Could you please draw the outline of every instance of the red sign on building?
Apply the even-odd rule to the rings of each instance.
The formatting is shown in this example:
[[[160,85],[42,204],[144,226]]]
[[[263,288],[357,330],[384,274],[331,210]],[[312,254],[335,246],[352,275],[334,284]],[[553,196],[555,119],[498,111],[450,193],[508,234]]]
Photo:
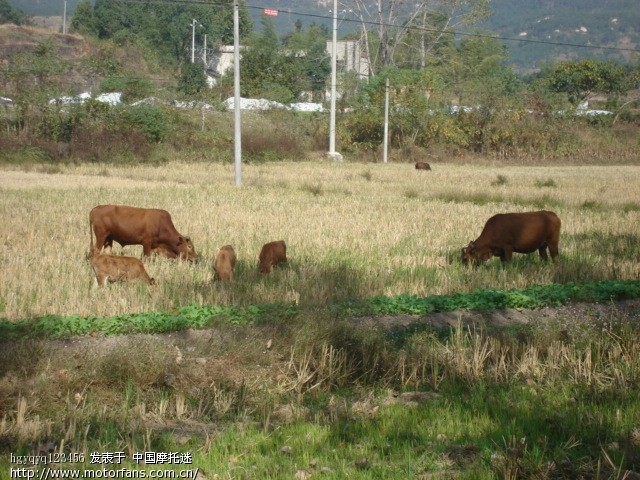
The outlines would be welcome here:
[[[264,10],[264,14],[266,15],[273,16],[277,16],[278,14],[278,10],[276,9],[269,9],[265,8]]]

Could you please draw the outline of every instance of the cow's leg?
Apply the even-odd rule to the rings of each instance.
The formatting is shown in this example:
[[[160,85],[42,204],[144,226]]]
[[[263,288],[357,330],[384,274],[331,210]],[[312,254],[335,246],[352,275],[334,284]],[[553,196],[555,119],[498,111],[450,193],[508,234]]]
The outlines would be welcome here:
[[[512,260],[512,256],[513,250],[511,247],[504,247],[502,250],[501,260],[503,263],[507,263],[511,261]]]
[[[557,243],[553,243],[555,244],[549,244],[549,250],[553,263],[556,263],[557,257],[559,252]]]
[[[143,245],[143,256],[147,256],[146,257],[150,256],[152,251],[151,244],[147,242],[144,242]]]
[[[541,259],[546,262],[548,259],[547,250],[546,252],[547,247],[545,244],[538,249]]]
[[[95,231],[96,242],[95,243],[94,248],[94,252],[95,254],[99,254],[107,244],[108,242],[107,234],[106,236],[105,232]]]
[[[113,254],[112,253],[113,239],[109,237],[103,241],[104,248],[104,252],[109,255]]]

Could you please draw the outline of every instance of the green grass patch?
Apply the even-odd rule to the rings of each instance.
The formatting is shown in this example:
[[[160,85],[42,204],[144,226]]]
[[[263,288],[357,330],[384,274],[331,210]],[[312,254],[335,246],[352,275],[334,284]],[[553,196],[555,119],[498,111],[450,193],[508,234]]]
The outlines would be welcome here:
[[[548,188],[553,187],[553,188],[557,187],[557,186],[556,182],[552,179],[550,178],[545,180],[539,179],[538,178],[535,182],[535,186],[539,188]]]
[[[206,306],[192,305],[179,308],[171,312],[153,312],[122,315],[104,318],[92,317],[50,315],[12,322],[6,319],[0,319],[0,339],[7,339],[52,337],[61,338],[96,333],[107,335],[138,333],[158,333],[193,328],[205,328],[221,324],[232,325],[245,325],[286,321],[299,315],[304,310],[295,303],[274,304],[242,307],[228,306]],[[421,297],[414,295],[382,296],[336,302],[327,308],[336,315],[342,317],[373,315],[422,314],[460,310],[488,310],[506,308],[536,308],[561,305],[573,301],[603,302],[640,297],[640,281],[632,280],[538,285],[523,289],[501,290],[489,288],[476,290],[471,292]],[[423,272],[427,276],[433,272]]]

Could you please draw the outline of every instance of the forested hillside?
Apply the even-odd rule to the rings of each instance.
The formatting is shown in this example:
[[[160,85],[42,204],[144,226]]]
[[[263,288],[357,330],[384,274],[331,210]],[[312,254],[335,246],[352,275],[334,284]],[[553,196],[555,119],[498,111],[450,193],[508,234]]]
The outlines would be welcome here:
[[[591,48],[597,46],[631,49],[640,48],[640,31],[636,28],[640,23],[640,11],[637,0],[490,0],[492,15],[479,27],[509,40],[504,41],[508,51],[508,60],[521,72],[536,70],[543,64],[551,60],[573,60],[588,57],[594,57],[628,61],[634,52]],[[259,29],[263,8],[274,8],[279,10],[279,15],[273,18],[278,34],[283,35],[294,30],[296,20],[307,26],[313,22],[329,26],[331,22],[331,2],[320,0],[301,2],[294,0],[252,0],[247,7]],[[9,0],[9,4],[31,15],[62,15],[64,1],[36,0]],[[343,19],[340,26],[340,36],[358,29],[357,17],[347,12],[353,0],[339,1]],[[80,0],[67,0],[67,11],[70,16]]]
[[[487,29],[497,32],[500,36],[522,40],[506,42],[509,52],[509,58],[519,69],[529,69],[539,67],[541,63],[552,59],[567,60],[589,57],[599,57],[620,60],[628,60],[633,52],[577,47],[573,45],[613,47],[627,49],[640,48],[640,32],[637,27],[640,23],[640,9],[636,0],[492,0],[492,15],[485,24]],[[538,41],[550,43],[536,43]]]

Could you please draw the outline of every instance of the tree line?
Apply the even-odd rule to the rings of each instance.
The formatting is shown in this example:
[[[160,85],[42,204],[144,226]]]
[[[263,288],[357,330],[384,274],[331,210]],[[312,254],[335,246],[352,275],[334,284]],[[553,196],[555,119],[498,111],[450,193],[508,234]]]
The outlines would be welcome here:
[[[545,119],[598,97],[602,107],[617,113],[631,112],[636,103],[640,72],[637,63],[620,64],[596,59],[574,60],[550,63],[534,75],[523,78],[508,64],[505,44],[485,31],[456,36],[449,27],[465,22],[470,27],[486,16],[486,2],[479,0],[447,0],[448,9],[435,13],[426,1],[415,3],[413,11],[401,10],[399,0],[379,0],[386,8],[367,13],[366,4],[353,0],[361,28],[344,38],[362,42],[364,54],[370,59],[371,75],[364,81],[354,73],[340,72],[338,106],[341,113],[339,141],[356,148],[373,149],[381,143],[385,82],[389,79],[393,109],[390,133],[393,146],[412,144],[427,148],[435,143],[449,143],[477,152],[500,149],[526,140],[530,127],[515,131],[523,112],[534,112]],[[95,82],[94,92],[122,92],[127,103],[157,94],[160,85],[150,70],[175,78],[175,82],[162,88],[189,99],[220,101],[232,94],[233,75],[222,75],[214,89],[207,88],[201,56],[190,62],[192,37],[200,47],[206,34],[208,46],[228,45],[233,42],[233,0],[211,0],[211,5],[127,0],[96,0],[94,5],[86,0],[79,3],[70,21],[70,31],[92,38],[98,47],[82,59],[79,73]],[[52,43],[42,42],[34,50],[14,53],[0,67],[2,86],[16,100],[12,116],[5,115],[6,132],[23,132],[67,143],[89,119],[102,119],[108,128],[126,136],[137,130],[149,142],[159,142],[166,136],[168,120],[162,112],[148,109],[144,114],[116,111],[90,102],[81,113],[71,114],[49,100],[70,92],[63,79],[74,67],[60,57]],[[275,100],[285,103],[303,100],[322,101],[329,84],[330,58],[326,48],[330,33],[325,25],[296,22],[292,30],[279,36],[270,17],[262,16],[259,27],[255,27],[245,1],[240,1],[242,96]],[[122,57],[140,50],[149,67],[145,70],[139,62],[126,67]],[[451,104],[465,105],[471,109],[455,119],[447,118]]]

